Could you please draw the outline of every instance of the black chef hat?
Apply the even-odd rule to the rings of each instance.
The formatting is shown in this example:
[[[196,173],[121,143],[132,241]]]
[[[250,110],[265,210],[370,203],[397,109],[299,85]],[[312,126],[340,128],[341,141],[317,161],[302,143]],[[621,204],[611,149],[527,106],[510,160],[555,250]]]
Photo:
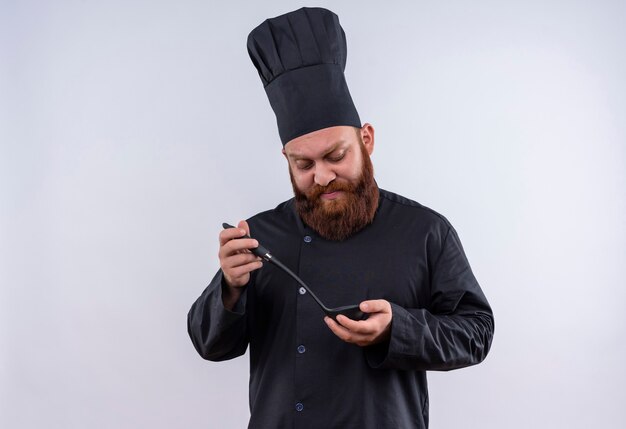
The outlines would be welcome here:
[[[297,137],[314,131],[332,126],[343,125],[361,127],[360,119],[350,95],[344,75],[347,54],[346,37],[336,14],[323,8],[303,8],[265,21],[253,30],[248,36],[247,47],[251,59],[257,69],[276,117],[280,136],[283,145]]]

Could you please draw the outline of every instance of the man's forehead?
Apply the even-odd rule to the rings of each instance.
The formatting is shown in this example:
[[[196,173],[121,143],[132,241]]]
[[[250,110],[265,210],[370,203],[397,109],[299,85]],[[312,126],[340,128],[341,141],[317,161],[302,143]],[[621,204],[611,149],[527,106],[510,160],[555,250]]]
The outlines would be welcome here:
[[[286,152],[289,157],[293,159],[313,158],[317,157],[321,157],[350,145],[350,142],[344,140],[340,140],[331,144],[318,144],[314,143],[305,147],[304,146],[301,150],[290,148],[294,150],[286,148]]]

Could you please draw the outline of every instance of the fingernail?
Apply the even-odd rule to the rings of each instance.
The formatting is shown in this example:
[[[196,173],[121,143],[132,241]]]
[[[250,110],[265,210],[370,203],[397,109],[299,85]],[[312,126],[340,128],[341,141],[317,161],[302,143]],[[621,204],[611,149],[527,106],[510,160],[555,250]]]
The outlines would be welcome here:
[[[363,311],[365,311],[369,309],[369,305],[366,303],[365,303],[361,305],[363,306],[362,307]]]

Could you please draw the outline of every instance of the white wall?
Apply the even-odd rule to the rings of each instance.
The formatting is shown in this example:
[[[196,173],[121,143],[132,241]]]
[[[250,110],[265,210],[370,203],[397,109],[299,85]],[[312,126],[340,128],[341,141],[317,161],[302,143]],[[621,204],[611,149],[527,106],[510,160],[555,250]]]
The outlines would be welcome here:
[[[224,363],[207,363],[197,356],[186,334],[186,311],[217,270],[217,236],[222,221],[234,222],[289,199],[291,191],[272,112],[245,48],[247,33],[264,19],[298,8],[304,2],[114,1],[0,1],[0,428],[241,428],[247,423],[247,357]],[[362,118],[376,125],[377,146],[373,158],[379,185],[428,205],[448,217],[459,232],[475,272],[496,314],[496,335],[491,354],[482,365],[464,370],[430,374],[431,428],[625,428],[626,296],[626,54],[625,3],[620,1],[394,2],[392,7],[381,2],[322,2],[338,14],[348,37],[347,79]]]

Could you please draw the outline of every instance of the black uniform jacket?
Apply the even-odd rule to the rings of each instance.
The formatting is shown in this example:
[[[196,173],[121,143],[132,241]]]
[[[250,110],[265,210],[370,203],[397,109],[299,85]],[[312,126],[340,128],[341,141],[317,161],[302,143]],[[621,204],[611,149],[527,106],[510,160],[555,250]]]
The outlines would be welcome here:
[[[456,232],[443,216],[415,202],[381,189],[379,207],[373,223],[345,241],[335,242],[324,240],[304,224],[296,213],[293,199],[249,219],[251,235],[300,276],[327,306],[335,307],[359,303],[369,299],[386,299],[392,304],[391,338],[386,343],[364,348],[343,342],[330,331],[323,321],[324,314],[309,295],[296,282],[270,263],[255,271],[234,311],[227,311],[222,304],[222,274],[220,270],[188,313],[188,330],[194,346],[203,358],[214,361],[226,360],[242,355],[250,344],[250,371],[249,402],[251,413],[250,428],[426,428],[428,424],[428,400],[426,370],[450,370],[482,362],[489,350],[494,330],[492,311],[472,272]]]

